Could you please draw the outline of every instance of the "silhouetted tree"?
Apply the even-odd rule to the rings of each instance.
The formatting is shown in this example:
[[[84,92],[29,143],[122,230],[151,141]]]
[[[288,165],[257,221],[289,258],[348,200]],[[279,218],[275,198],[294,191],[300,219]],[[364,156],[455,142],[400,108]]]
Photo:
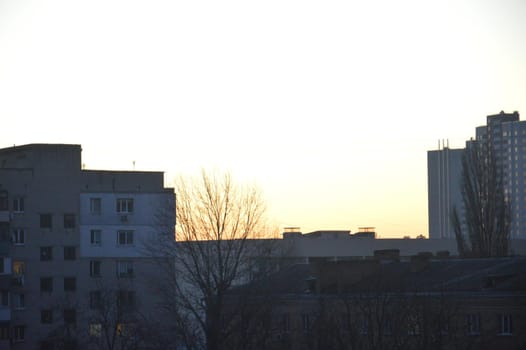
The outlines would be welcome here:
[[[253,257],[268,253],[270,249],[264,242],[258,243],[252,238],[258,238],[268,232],[264,220],[265,206],[259,191],[255,186],[244,186],[236,185],[229,174],[208,173],[204,170],[199,178],[178,178],[175,183],[176,201],[176,244],[167,244],[165,239],[159,244],[150,244],[155,253],[168,258],[155,260],[160,264],[162,279],[156,282],[157,292],[162,295],[163,305],[173,325],[179,343],[186,349],[219,349],[228,343],[228,333],[231,329],[230,323],[237,321],[242,317],[245,321],[250,318],[246,315],[231,315],[225,319],[225,302],[228,290],[235,285],[247,282],[253,272]],[[238,310],[245,312],[251,309],[240,306]]]
[[[462,196],[465,212],[465,233],[463,228],[458,210],[454,208],[452,214],[452,222],[455,232],[460,256],[485,257],[507,256],[508,252],[508,243],[511,226],[510,206],[505,194],[502,170],[498,166],[493,151],[487,142],[477,141],[470,141],[467,146],[462,159],[462,175],[461,180]]]

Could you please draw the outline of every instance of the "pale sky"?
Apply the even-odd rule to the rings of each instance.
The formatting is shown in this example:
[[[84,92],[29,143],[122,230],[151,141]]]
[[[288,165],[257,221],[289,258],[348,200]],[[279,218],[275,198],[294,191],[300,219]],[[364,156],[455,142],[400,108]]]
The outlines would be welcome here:
[[[355,232],[360,226],[374,226],[381,238],[427,235],[427,150],[436,149],[438,139],[449,139],[450,147],[463,147],[464,141],[475,135],[475,127],[484,124],[488,114],[519,111],[526,120],[526,0],[458,0],[298,1],[282,0],[146,1],[0,0],[0,115],[2,127],[1,147],[31,143],[75,143],[83,146],[83,162],[88,169],[127,169],[146,170],[164,170],[168,187],[179,174],[197,175],[201,168],[229,170],[238,181],[258,183],[265,196],[272,221],[281,227],[300,226],[303,232],[325,229],[349,229]]]

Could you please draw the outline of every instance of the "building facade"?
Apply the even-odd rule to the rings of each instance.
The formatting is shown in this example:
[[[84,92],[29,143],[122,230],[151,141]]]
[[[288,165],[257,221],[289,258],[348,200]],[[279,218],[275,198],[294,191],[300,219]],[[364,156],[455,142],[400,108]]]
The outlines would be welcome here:
[[[526,239],[526,121],[520,121],[518,112],[508,113],[500,112],[499,114],[487,116],[487,124],[476,128],[476,138],[465,143],[481,142],[485,145],[485,151],[493,156],[496,162],[497,168],[503,179],[505,195],[511,206],[511,239]],[[454,238],[454,233],[450,222],[451,212],[455,206],[462,214],[463,206],[460,187],[462,168],[462,156],[464,149],[453,150],[446,147],[442,149],[428,152],[428,198],[429,238]]]
[[[460,184],[460,180],[462,171],[462,158],[464,151],[463,149],[451,149],[444,145],[441,149],[439,143],[439,150],[429,151],[427,155],[428,173],[428,178],[429,238],[436,239],[453,238],[455,237],[450,218],[451,216],[451,211],[455,208],[462,211],[463,207]]]
[[[117,344],[125,341],[123,328],[132,326],[125,321],[140,307],[144,310],[153,310],[153,301],[145,278],[152,275],[151,255],[146,251],[144,242],[170,227],[173,235],[174,222],[174,190],[164,187],[163,172],[115,171],[81,170],[81,147],[77,145],[49,144],[32,144],[0,150],[0,256],[4,262],[0,279],[3,301],[0,307],[0,349],[103,348],[96,344],[107,333],[119,333]],[[102,312],[111,313],[111,322],[102,324]],[[112,301],[115,313],[101,306]],[[163,213],[164,222],[160,222],[159,213]]]

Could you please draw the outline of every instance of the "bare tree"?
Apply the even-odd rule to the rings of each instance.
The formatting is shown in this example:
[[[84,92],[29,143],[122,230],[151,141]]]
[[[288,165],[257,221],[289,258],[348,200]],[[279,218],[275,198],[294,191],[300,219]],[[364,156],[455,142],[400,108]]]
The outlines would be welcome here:
[[[175,183],[176,199],[176,245],[166,244],[167,240],[155,246],[156,254],[168,258],[155,260],[162,263],[162,279],[155,284],[163,302],[163,306],[170,318],[179,342],[187,349],[201,348],[218,349],[227,344],[227,330],[232,328],[227,324],[237,319],[233,314],[228,320],[223,317],[227,292],[233,286],[247,282],[250,278],[253,266],[254,257],[264,253],[269,248],[260,240],[253,240],[263,236],[268,230],[264,222],[265,207],[260,191],[254,186],[241,186],[234,183],[230,174],[209,173],[203,170],[199,178],[178,178]]]
[[[508,252],[508,244],[511,226],[510,206],[505,194],[502,170],[498,166],[492,149],[486,142],[478,141],[468,142],[462,161],[462,174],[461,183],[463,203],[465,208],[466,232],[463,232],[459,213],[455,207],[452,213],[452,222],[455,232],[459,252],[461,256],[483,257],[506,256]]]

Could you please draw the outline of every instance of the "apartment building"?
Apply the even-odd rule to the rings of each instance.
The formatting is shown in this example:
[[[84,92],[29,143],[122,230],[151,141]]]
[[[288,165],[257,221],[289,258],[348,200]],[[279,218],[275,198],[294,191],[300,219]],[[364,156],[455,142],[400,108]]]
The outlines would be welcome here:
[[[174,190],[164,187],[163,172],[81,170],[81,145],[47,144],[30,144],[0,150],[0,255],[1,259],[0,288],[2,292],[2,304],[0,308],[0,349],[15,349],[98,348],[97,342],[107,332],[118,330],[120,342],[124,342],[124,328],[131,328],[132,320],[126,325],[126,318],[140,307],[143,313],[154,312],[155,299],[148,287],[155,268],[151,263],[153,255],[145,249],[145,242],[162,233],[173,240],[174,219]],[[102,305],[111,301],[116,305],[111,324],[101,323]]]
[[[476,127],[476,139],[467,141],[467,145],[474,142],[482,142],[486,145],[485,150],[492,153],[495,158],[498,170],[503,177],[505,194],[510,203],[512,216],[511,239],[526,239],[526,121],[519,121],[519,112],[507,113],[501,112],[497,114],[487,116],[486,125]],[[454,238],[454,233],[450,222],[451,212],[455,206],[462,214],[463,206],[460,187],[462,168],[462,155],[465,149],[451,149],[447,146],[440,146],[438,150],[428,151],[428,192],[429,238]]]

